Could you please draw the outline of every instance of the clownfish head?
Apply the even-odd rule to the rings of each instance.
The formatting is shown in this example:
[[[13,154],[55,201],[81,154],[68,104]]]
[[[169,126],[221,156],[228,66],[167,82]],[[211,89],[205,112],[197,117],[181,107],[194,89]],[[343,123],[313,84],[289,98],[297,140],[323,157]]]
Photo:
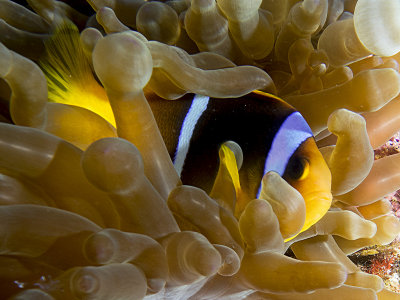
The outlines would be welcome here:
[[[311,129],[299,112],[295,111],[288,115],[281,125],[274,137],[265,162],[264,174],[270,171],[275,171],[302,195],[305,203],[306,211],[306,215],[305,222],[300,232],[304,231],[321,219],[329,209],[332,201],[331,186],[331,173],[324,159],[315,142]],[[257,196],[261,193],[259,188]]]
[[[322,218],[331,206],[332,199],[331,188],[331,174],[329,169],[313,138],[308,138],[298,147],[289,160],[288,164],[282,177],[301,194],[304,200],[306,209],[306,217],[305,222],[300,232],[305,231]]]
[[[238,218],[248,202],[255,198],[260,198],[261,188],[261,180],[266,173],[272,171],[277,173],[303,196],[306,213],[304,225],[299,233],[306,230],[323,217],[330,207],[332,202],[331,185],[331,173],[325,161],[316,144],[311,130],[301,114],[293,109],[288,109],[288,105],[275,96],[257,91],[253,93],[276,102],[275,109],[281,105],[281,109],[276,111],[278,126],[273,130],[258,129],[252,136],[262,135],[262,139],[269,135],[269,142],[263,145],[267,147],[266,154],[262,151],[254,150],[246,144],[243,150],[243,164],[240,169],[240,187],[235,187],[239,192],[235,213]],[[261,162],[264,170],[260,173]],[[254,105],[258,105],[257,101]]]

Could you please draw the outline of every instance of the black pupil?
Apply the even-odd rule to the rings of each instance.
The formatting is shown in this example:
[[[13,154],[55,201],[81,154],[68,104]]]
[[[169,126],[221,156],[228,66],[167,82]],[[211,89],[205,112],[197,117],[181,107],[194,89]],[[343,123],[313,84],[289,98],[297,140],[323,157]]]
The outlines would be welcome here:
[[[304,169],[306,165],[306,161],[304,158],[296,156],[292,156],[289,161],[287,166],[283,177],[286,178],[294,179],[294,180],[298,179],[303,175]]]

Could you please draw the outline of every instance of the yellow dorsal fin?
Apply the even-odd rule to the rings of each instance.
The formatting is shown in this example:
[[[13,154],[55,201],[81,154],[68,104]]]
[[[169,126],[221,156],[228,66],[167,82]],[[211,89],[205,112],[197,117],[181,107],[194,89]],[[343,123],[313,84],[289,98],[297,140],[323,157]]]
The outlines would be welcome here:
[[[258,90],[254,90],[253,93],[264,96],[276,99],[277,100],[283,101],[282,100],[282,99],[275,95],[265,92]]]
[[[45,42],[46,54],[40,59],[39,64],[47,78],[48,88],[48,97],[49,101],[82,107],[92,111],[101,116],[115,127],[115,120],[105,91],[96,80],[93,74],[88,60],[81,45],[79,32],[76,26],[71,22],[67,20],[57,27],[52,37]]]

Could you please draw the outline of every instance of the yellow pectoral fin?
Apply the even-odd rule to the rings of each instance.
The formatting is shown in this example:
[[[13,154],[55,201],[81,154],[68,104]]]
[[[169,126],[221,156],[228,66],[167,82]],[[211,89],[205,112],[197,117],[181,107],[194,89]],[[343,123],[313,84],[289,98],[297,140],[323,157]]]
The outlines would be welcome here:
[[[226,208],[231,211],[234,211],[237,202],[241,194],[242,194],[239,177],[238,168],[234,152],[226,145],[224,143],[219,150],[219,160],[220,158],[219,168],[213,187],[211,191],[210,196],[216,200],[222,207]]]
[[[220,156],[221,164],[226,168],[234,186],[236,195],[236,201],[234,209],[235,217],[239,217],[241,213],[244,209],[251,199],[249,197],[241,187],[240,183],[239,172],[236,159],[234,154],[232,150],[227,146],[223,144],[220,149]]]
[[[241,189],[240,185],[239,174],[236,160],[235,156],[233,152],[229,147],[224,144],[223,144],[220,149],[220,154],[221,164],[225,165],[226,168],[231,178],[237,194],[238,194]]]

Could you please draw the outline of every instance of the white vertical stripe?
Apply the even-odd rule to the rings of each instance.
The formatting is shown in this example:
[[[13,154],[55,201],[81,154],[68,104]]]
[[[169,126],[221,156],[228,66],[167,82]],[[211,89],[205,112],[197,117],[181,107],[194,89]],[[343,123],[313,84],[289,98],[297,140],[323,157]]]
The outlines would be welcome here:
[[[181,129],[179,137],[178,144],[175,155],[174,160],[174,166],[179,176],[181,175],[182,170],[188,151],[191,138],[196,125],[199,119],[203,113],[206,109],[209,101],[209,97],[200,95],[195,95],[190,108],[184,119]]]
[[[291,157],[300,145],[307,139],[313,136],[311,129],[305,120],[299,112],[294,112],[288,116],[282,124],[274,137],[273,141],[265,162],[264,175],[270,171],[275,171],[281,176],[283,176],[284,172]],[[259,197],[261,190],[261,184],[256,195]]]

